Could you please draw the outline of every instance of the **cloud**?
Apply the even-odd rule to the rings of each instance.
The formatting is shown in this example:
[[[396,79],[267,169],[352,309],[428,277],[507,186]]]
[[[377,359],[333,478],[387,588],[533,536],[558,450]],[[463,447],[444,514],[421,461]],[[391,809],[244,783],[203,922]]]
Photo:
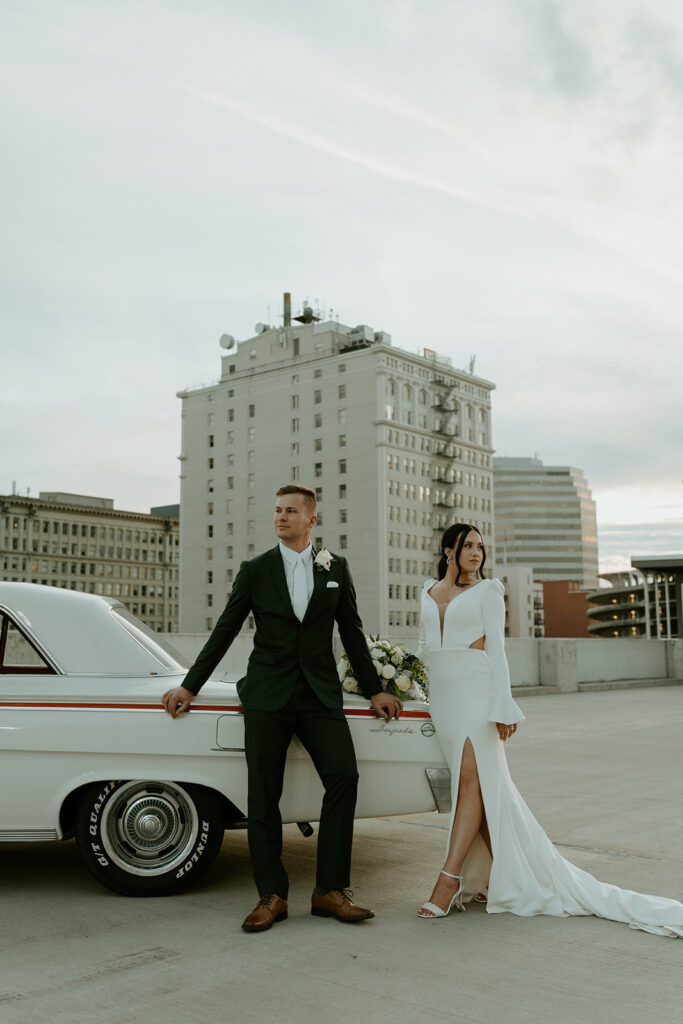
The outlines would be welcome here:
[[[217,377],[220,333],[248,336],[257,320],[275,320],[282,290],[322,297],[349,323],[367,322],[390,331],[398,348],[436,348],[462,367],[476,351],[478,371],[494,381],[494,437],[503,454],[540,454],[545,461],[582,467],[610,519],[614,494],[632,484],[647,490],[653,506],[677,501],[680,401],[680,122],[678,114],[682,14],[659,0],[590,3],[415,3],[384,0],[232,4],[179,0],[160,6],[33,2],[9,5],[0,47],[5,77],[0,103],[5,145],[3,179],[2,331],[5,339],[0,427],[5,442],[0,474],[27,487],[112,492],[106,473],[116,482],[116,502],[146,508],[176,491],[179,411],[175,390]]]

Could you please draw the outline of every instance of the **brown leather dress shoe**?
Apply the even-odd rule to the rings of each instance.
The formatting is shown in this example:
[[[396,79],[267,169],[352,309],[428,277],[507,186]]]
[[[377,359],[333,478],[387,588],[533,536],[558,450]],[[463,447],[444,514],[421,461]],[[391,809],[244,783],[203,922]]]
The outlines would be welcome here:
[[[374,913],[370,910],[354,905],[351,899],[351,891],[346,889],[328,891],[324,896],[313,890],[311,913],[316,916],[325,917],[333,916],[344,922],[353,923],[374,918]]]
[[[288,902],[276,894],[267,894],[260,898],[255,908],[245,919],[242,924],[242,929],[248,932],[260,932],[270,929],[274,923],[287,918],[288,914]]]

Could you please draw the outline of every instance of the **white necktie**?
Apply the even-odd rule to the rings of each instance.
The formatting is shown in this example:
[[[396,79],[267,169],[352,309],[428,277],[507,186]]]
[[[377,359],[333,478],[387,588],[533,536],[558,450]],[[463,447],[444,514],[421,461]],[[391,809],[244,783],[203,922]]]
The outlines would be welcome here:
[[[306,570],[301,555],[298,555],[294,568],[292,586],[292,606],[295,614],[300,621],[303,620],[308,604],[308,590],[306,576]]]

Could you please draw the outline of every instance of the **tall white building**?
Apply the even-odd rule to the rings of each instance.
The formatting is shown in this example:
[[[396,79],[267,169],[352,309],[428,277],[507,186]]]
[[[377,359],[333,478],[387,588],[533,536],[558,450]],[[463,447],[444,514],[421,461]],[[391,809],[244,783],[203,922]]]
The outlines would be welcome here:
[[[498,569],[503,572],[506,565],[523,565],[532,567],[535,580],[574,580],[586,587],[597,586],[598,570],[598,542],[595,504],[582,471],[569,466],[545,466],[539,458],[509,458],[497,457],[493,460],[495,504],[495,538]]]
[[[276,488],[294,481],[316,489],[320,515],[312,540],[349,557],[364,625],[370,631],[410,633],[417,624],[420,583],[435,571],[439,535],[448,524],[461,520],[477,524],[489,546],[492,538],[491,394],[494,384],[458,369],[429,350],[420,355],[394,348],[389,335],[364,326],[350,328],[335,321],[317,322],[309,308],[292,324],[285,304],[284,327],[268,329],[236,345],[228,335],[218,383],[178,394],[182,398],[181,511],[181,631],[206,631],[213,626],[224,605],[240,563],[275,544],[272,520]]]

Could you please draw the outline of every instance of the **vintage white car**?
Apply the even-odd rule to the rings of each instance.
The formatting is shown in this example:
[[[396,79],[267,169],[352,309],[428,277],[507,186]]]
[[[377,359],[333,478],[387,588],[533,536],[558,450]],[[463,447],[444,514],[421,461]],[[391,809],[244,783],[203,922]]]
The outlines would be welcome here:
[[[160,700],[163,691],[182,682],[187,667],[181,658],[115,599],[31,584],[0,583],[0,842],[52,841],[74,837],[93,876],[108,887],[130,896],[175,894],[194,882],[216,857],[225,829],[245,826],[247,784],[242,712],[234,683],[209,680],[188,713],[175,720],[164,712]],[[399,722],[383,723],[362,698],[346,694],[344,703],[358,758],[360,779],[357,816],[366,817],[448,809],[450,779],[426,705],[408,701]],[[303,824],[318,818],[323,790],[307,754],[295,739],[289,751],[281,808],[283,821]]]

